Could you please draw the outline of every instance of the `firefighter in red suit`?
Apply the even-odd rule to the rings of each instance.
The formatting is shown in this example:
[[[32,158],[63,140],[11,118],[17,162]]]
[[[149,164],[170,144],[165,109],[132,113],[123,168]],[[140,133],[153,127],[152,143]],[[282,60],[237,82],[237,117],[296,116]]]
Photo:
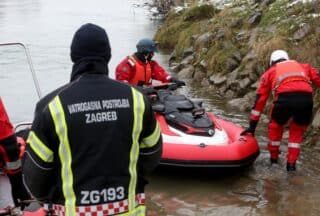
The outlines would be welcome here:
[[[137,52],[130,56],[128,56],[123,60],[120,63],[116,68],[116,79],[121,81],[140,86],[145,85],[151,85],[153,79],[160,81],[164,83],[172,82],[177,83],[178,86],[182,86],[185,85],[185,82],[178,79],[170,76],[155,60],[152,60],[154,54],[157,50],[155,42],[150,39],[146,38],[141,40],[136,44]]]
[[[288,153],[287,154],[287,171],[296,171],[296,162],[299,156],[304,133],[312,119],[313,100],[312,95],[313,91],[312,87],[312,83],[320,88],[320,75],[316,70],[308,64],[303,64],[290,59],[286,51],[280,50],[276,50],[271,54],[270,61],[270,67],[262,76],[260,80],[260,85],[257,91],[255,103],[251,111],[250,118],[249,127],[240,134],[254,133],[261,114],[264,108],[270,93],[272,93],[274,97],[270,112],[271,120],[269,124],[268,133],[269,142],[268,143],[268,149],[270,153],[270,159],[271,163],[277,163],[279,154],[279,147],[281,143],[285,123],[289,123]]]
[[[15,206],[19,206],[23,209],[26,204],[20,201],[29,200],[29,195],[24,186],[22,179],[20,151],[15,134],[13,130],[13,126],[10,122],[4,106],[0,96],[0,163],[8,177],[10,181],[11,185],[12,196]]]

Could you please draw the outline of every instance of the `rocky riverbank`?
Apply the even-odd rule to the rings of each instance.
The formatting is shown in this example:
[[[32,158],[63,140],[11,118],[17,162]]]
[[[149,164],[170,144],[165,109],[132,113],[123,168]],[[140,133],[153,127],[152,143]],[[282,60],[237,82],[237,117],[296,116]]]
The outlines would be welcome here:
[[[204,87],[225,97],[230,105],[245,111],[249,111],[254,101],[255,91],[259,83],[259,77],[268,67],[270,53],[276,49],[286,49],[292,58],[310,64],[320,70],[320,0],[307,1],[269,0],[239,1],[195,1],[187,7],[178,7],[168,13],[163,24],[156,33],[155,38],[163,49],[171,50],[170,68],[180,79],[189,79],[193,82],[198,82]],[[315,117],[308,133],[308,144],[320,143],[319,135],[320,123],[320,91],[316,89],[315,100]]]

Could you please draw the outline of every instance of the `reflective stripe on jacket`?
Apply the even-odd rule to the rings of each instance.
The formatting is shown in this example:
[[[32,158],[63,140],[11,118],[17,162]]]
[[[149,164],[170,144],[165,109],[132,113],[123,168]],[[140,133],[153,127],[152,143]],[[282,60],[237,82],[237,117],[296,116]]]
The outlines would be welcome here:
[[[149,85],[151,84],[151,76],[152,72],[150,63],[143,63],[139,61],[136,60],[133,56],[129,56],[128,59],[129,62],[133,62],[131,63],[130,63],[132,67],[135,67],[135,73],[134,73],[132,78],[129,81],[129,83],[136,85],[140,84]]]
[[[276,90],[279,86],[289,82],[298,81],[304,81],[309,83],[310,82],[310,78],[306,75],[305,71],[299,63],[291,60],[292,61],[286,61],[276,64],[276,70],[275,75],[272,82],[272,87],[273,91],[277,91]]]

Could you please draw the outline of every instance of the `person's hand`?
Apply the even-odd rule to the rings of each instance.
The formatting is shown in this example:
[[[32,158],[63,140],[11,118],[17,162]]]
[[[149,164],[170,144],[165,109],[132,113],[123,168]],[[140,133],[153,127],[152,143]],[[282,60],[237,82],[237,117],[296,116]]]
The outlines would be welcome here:
[[[251,128],[248,128],[246,129],[239,134],[242,136],[249,134],[253,135],[254,137],[255,130]]]
[[[172,77],[171,80],[171,82],[175,83],[179,86],[184,86],[187,84],[185,82],[176,78]]]
[[[23,201],[29,200],[30,198],[30,196],[24,185],[22,179],[22,175],[20,171],[19,173],[11,174],[8,175],[11,185],[12,198],[15,206],[20,208],[22,211],[27,205],[28,207],[29,203]]]
[[[249,125],[249,127],[240,133],[241,136],[245,135],[250,134],[254,136],[255,132],[255,130],[257,126],[258,121],[252,120],[250,120]]]

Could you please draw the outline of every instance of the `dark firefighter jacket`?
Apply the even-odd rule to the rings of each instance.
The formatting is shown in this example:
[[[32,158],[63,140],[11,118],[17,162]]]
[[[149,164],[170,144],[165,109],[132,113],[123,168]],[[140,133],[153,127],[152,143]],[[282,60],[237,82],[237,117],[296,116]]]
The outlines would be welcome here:
[[[107,74],[100,70],[103,66],[97,61],[93,70],[78,73],[73,77],[71,82],[50,94],[38,103],[36,115],[27,141],[28,143],[23,168],[26,183],[30,190],[36,198],[50,200],[62,214],[69,215],[79,214],[84,208],[88,214],[99,210],[104,215],[113,215],[117,213],[129,214],[137,210],[144,211],[144,187],[146,183],[144,176],[145,172],[152,170],[158,164],[162,149],[162,144],[159,125],[156,121],[150,105],[145,97],[133,87],[108,78]],[[113,208],[117,205],[123,208]]]

